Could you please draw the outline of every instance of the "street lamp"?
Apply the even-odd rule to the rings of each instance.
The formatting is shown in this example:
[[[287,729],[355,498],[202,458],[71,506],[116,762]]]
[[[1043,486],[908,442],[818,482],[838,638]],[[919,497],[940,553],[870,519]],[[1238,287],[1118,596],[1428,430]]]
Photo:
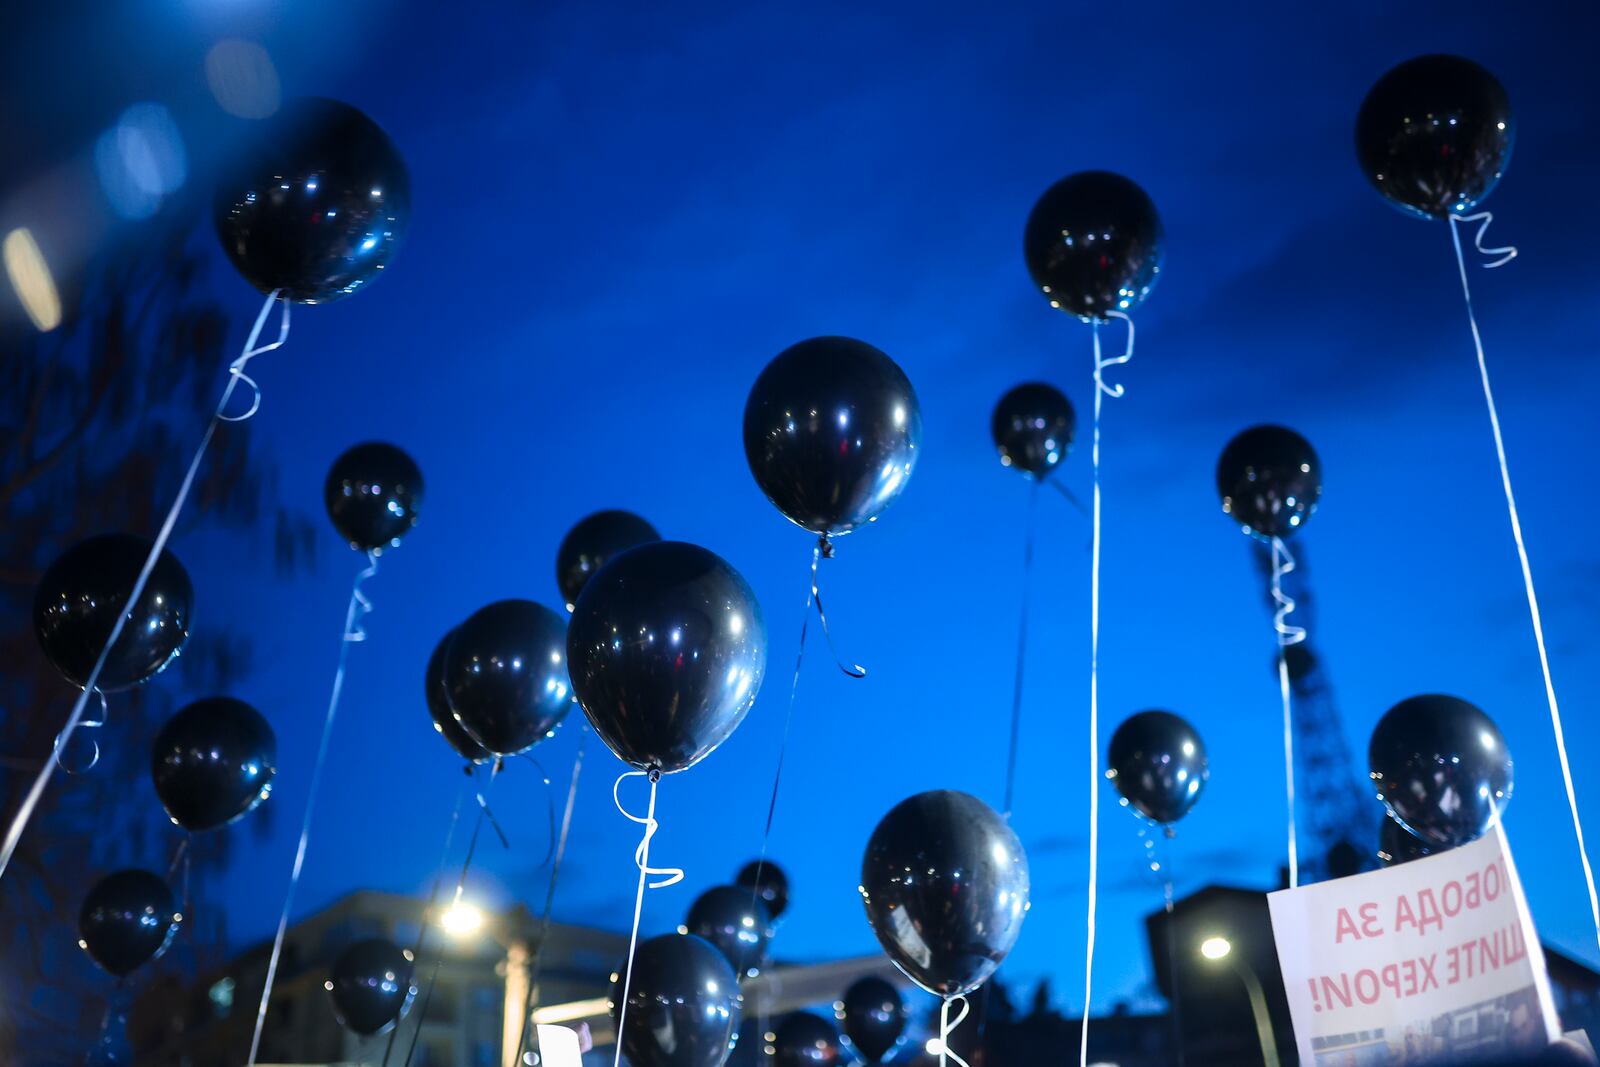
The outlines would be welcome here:
[[[1232,954],[1232,944],[1226,937],[1214,935],[1204,939],[1199,946],[1200,956],[1213,963],[1226,961],[1245,986],[1250,1002],[1265,1067],[1280,1067],[1276,1049],[1276,1044],[1264,993],[1259,980],[1251,968]]]
[[[446,933],[455,938],[466,938],[480,931],[484,924],[485,918],[481,909],[469,903],[458,900],[440,914],[438,921],[440,926]]]
[[[485,933],[505,950],[501,1053],[501,1067],[516,1067],[527,1021],[525,1013],[530,978],[529,969],[530,952],[528,944],[521,937],[508,935],[501,921],[490,926],[484,911],[479,907],[462,899],[459,887],[454,901],[437,916],[437,924],[456,941],[466,941]]]

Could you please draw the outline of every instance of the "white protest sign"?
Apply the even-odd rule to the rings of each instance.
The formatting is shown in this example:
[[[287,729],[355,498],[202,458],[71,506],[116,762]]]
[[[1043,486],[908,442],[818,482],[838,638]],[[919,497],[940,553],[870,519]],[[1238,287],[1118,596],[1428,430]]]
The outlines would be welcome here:
[[[1496,826],[1477,842],[1391,868],[1269,894],[1271,918],[1301,1061],[1305,1067],[1378,1067],[1447,1057],[1453,1063],[1538,1051],[1561,1036],[1537,935],[1501,828]]]

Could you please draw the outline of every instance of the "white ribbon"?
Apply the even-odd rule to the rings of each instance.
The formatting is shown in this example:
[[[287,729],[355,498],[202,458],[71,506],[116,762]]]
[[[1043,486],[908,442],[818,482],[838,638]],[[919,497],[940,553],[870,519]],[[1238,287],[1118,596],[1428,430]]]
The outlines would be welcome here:
[[[1089,748],[1090,770],[1089,858],[1084,1010],[1080,1049],[1080,1067],[1088,1066],[1088,1023],[1096,929],[1098,863],[1098,820],[1100,784],[1098,710],[1098,676],[1101,533],[1102,499],[1100,477],[1101,422],[1103,397],[1121,398],[1125,391],[1122,384],[1108,385],[1104,379],[1105,368],[1128,363],[1133,357],[1135,332],[1131,317],[1119,311],[1108,311],[1107,315],[1127,325],[1127,342],[1123,354],[1109,359],[1103,357],[1098,320],[1092,324],[1094,366],[1094,392],[1092,458],[1093,473],[1091,563],[1091,647]]]
[[[949,1038],[952,1033],[969,1014],[970,1004],[965,996],[956,995],[942,999],[940,1014],[940,1065],[945,1065],[947,1060],[952,1061],[959,1067],[970,1067],[967,1061],[950,1048]],[[957,1001],[961,1002],[960,1014],[952,1021],[949,1017],[951,1005]]]
[[[89,760],[82,767],[74,768],[65,763],[63,749],[68,731],[64,730],[54,738],[52,755],[63,771],[69,774],[77,774],[86,772],[98,764],[101,754],[100,748],[97,741],[91,738],[90,743],[92,750]],[[109,713],[107,699],[105,693],[96,687],[91,693],[98,698],[100,710],[98,718],[82,717],[78,724],[78,729],[87,730],[98,729],[105,726]]]
[[[625,968],[616,1031],[614,1067],[620,1067],[624,1031],[633,965],[645,891],[671,886],[683,880],[685,871],[675,868],[653,868],[649,866],[649,845],[660,826],[654,816],[655,811],[659,771],[626,771],[616,779],[613,788],[613,798],[618,811],[631,821],[645,827],[644,833],[635,853],[635,861],[640,873],[636,895],[629,949]],[[646,777],[651,785],[646,815],[642,817],[632,814],[622,803],[619,792],[622,782],[633,777]],[[651,875],[666,876],[657,882],[647,882]]]
[[[345,678],[348,653],[351,645],[365,640],[366,636],[360,622],[372,609],[371,601],[361,592],[361,585],[378,571],[378,558],[375,552],[368,552],[368,566],[358,573],[352,584],[337,664],[317,754],[313,765],[308,796],[300,835],[260,1000],[247,1065],[255,1067],[262,1035],[295,895],[300,880],[313,822],[314,811]]]
[[[1591,863],[1587,852],[1558,702],[1550,669],[1541,616],[1513,489],[1506,452],[1480,333],[1475,316],[1460,235],[1460,223],[1479,222],[1473,245],[1482,256],[1496,255],[1500,258],[1482,265],[1486,268],[1500,267],[1516,256],[1516,248],[1484,248],[1483,239],[1493,216],[1487,211],[1469,216],[1450,215],[1450,228],[1483,390],[1489,417],[1511,529],[1520,565],[1558,757],[1590,903],[1597,944],[1600,944],[1600,900]]]
[[[259,347],[257,343],[273,304],[279,301],[279,290],[274,290],[266,298],[240,355],[229,367],[230,377],[180,485],[177,496],[166,515],[126,602],[128,608],[119,614],[87,678],[67,722],[56,739],[57,750],[65,745],[82,722],[90,692],[95,691],[111,650],[119,639],[131,613],[145,589],[156,564],[170,537],[195,480],[202,460],[220,423],[244,421],[254,415],[260,406],[260,388],[242,370],[256,356],[283,346],[289,331],[289,301],[282,300],[282,319],[278,340]],[[12,821],[0,846],[0,877],[4,876],[24,832],[59,762],[53,758],[45,761]],[[241,379],[254,390],[255,396],[250,409],[242,415],[229,417],[223,413]]]
[[[1288,624],[1287,617],[1295,610],[1296,602],[1283,591],[1282,578],[1293,571],[1296,564],[1282,538],[1275,536],[1271,540],[1272,573],[1271,578],[1271,595],[1275,604],[1274,627],[1279,645],[1278,670],[1282,710],[1282,719],[1288,823],[1287,828],[1287,852],[1289,888],[1298,888],[1298,859],[1296,813],[1295,767],[1294,763],[1291,690],[1286,651],[1289,646],[1303,642],[1307,635],[1305,628]]]

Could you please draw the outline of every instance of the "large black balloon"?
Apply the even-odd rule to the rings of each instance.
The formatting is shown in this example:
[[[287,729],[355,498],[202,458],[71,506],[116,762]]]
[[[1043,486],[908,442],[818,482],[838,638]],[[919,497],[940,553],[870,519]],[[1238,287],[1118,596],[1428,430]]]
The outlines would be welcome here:
[[[531,601],[511,599],[495,602],[477,611],[456,629],[448,644],[443,671],[445,692],[456,719],[471,739],[496,756],[512,756],[529,748],[554,730],[570,709],[572,701],[566,657],[567,641],[565,621],[555,612]]]
[[[1034,382],[1017,385],[1001,397],[992,415],[991,430],[1002,464],[1036,478],[1042,478],[1049,474],[1066,455],[1072,442],[1075,429],[1075,412],[1070,402],[1062,392],[1050,384]]]
[[[1041,196],[1028,217],[1024,234],[1024,255],[1032,278],[1053,306],[1087,321],[1108,319],[1111,311],[1130,312],[1144,301],[1158,279],[1164,255],[1164,230],[1155,206],[1143,189],[1128,178],[1107,171],[1084,171],[1060,179]]]
[[[1287,536],[1305,524],[1314,510],[1321,493],[1320,461],[1308,441],[1295,431],[1276,425],[1258,425],[1240,432],[1227,444],[1218,461],[1216,481],[1224,512],[1236,519],[1247,533],[1264,540]]]
[[[473,739],[456,719],[450,704],[444,676],[444,669],[448,647],[456,632],[452,629],[437,644],[427,663],[424,679],[425,699],[435,729],[457,753],[470,762],[480,763],[493,758],[493,754]]]
[[[1436,850],[1410,832],[1394,818],[1386,814],[1383,818],[1379,836],[1378,860],[1385,866],[1396,866],[1431,854]]]
[[[565,604],[570,612],[587,581],[612,558],[626,550],[641,544],[660,540],[660,535],[651,524],[639,516],[625,510],[603,510],[587,516],[572,527],[559,546],[556,561],[556,577]]]
[[[809,1012],[793,1012],[786,1016],[774,1030],[773,1061],[775,1067],[839,1067],[846,1062],[837,1030],[833,1023]]]
[[[579,701],[594,729],[619,758],[637,768],[672,773],[691,767],[722,743],[742,721],[759,689],[766,663],[766,633],[760,606],[744,578],[714,552],[683,542],[662,541],[642,545],[621,554],[590,580],[575,605],[567,637],[573,684]]]
[[[847,989],[842,1000],[842,1012],[844,1032],[850,1043],[869,1063],[877,1063],[898,1045],[907,1025],[907,1012],[901,992],[893,984],[881,978],[869,975],[859,979]]]
[[[1207,754],[1199,734],[1182,718],[1166,711],[1150,710],[1132,715],[1115,730],[1108,748],[1107,773],[1126,803],[1151,820],[1167,826],[1181,819],[1196,803],[1209,777]]]
[[[336,459],[326,478],[324,496],[326,508],[336,530],[355,549],[376,553],[399,544],[402,537],[415,526],[424,492],[422,474],[412,458],[396,446],[380,442],[371,442],[355,445]]]
[[[632,1067],[721,1067],[727,1055],[744,1005],[737,977],[724,956],[710,943],[694,935],[667,934],[638,944],[627,983],[627,1009],[619,1038],[623,1053]],[[610,1010],[614,1023],[621,1015],[624,976],[621,967],[610,997]]]
[[[875,828],[864,853],[860,886],[869,923],[890,959],[917,984],[943,998],[972,992],[992,974],[1016,942],[1029,905],[1029,873],[1026,855],[1012,828],[981,800],[957,791],[941,790],[914,795],[893,808]]]
[[[1371,88],[1358,113],[1355,136],[1358,159],[1367,178],[1390,203],[1406,213],[1437,219],[1468,210],[1490,194],[1508,163],[1515,138],[1515,120],[1505,88],[1486,68],[1461,57],[1435,54],[1411,59],[1390,70]]]
[[[160,730],[152,748],[152,774],[158,799],[173,822],[189,832],[202,832],[222,827],[256,808],[269,795],[276,767],[276,739],[268,722],[250,705],[229,697],[214,697],[193,702],[177,712]]]
[[[777,920],[786,910],[789,899],[789,885],[787,877],[781,868],[768,858],[747,863],[740,871],[735,881],[736,886],[755,893],[766,906],[772,919]]]
[[[79,916],[80,945],[95,963],[112,975],[122,977],[163,954],[175,935],[181,920],[174,895],[163,879],[151,872],[139,869],[126,869],[107,875],[92,887],[82,905]]]
[[[751,889],[734,886],[719,886],[706,891],[691,906],[686,921],[688,931],[707,940],[720,950],[740,977],[754,977],[764,964],[773,933],[771,916],[766,906]]]
[[[786,518],[817,534],[842,535],[876,519],[904,491],[918,459],[922,426],[919,402],[907,376],[888,356],[871,345],[847,337],[827,336],[800,342],[783,351],[766,366],[751,389],[744,412],[743,439],[748,464],[759,487]]]
[[[36,588],[33,610],[34,629],[47,658],[71,683],[83,688],[120,614],[126,609],[130,594],[152,546],[151,540],[124,534],[106,534],[88,539],[67,550],[45,571]],[[179,654],[187,638],[193,615],[193,591],[189,576],[175,556],[162,551],[97,680],[96,688],[107,692],[130,688],[158,674]]]
[[[319,97],[288,102],[277,115],[254,128],[249,145],[225,170],[213,197],[213,221],[224,251],[246,280],[264,294],[278,289],[289,300],[311,304],[337,300],[372,282],[393,259],[410,221],[410,178],[405,164],[388,136],[366,114],[346,104]]]
[[[331,995],[334,1011],[341,1025],[360,1035],[371,1036],[387,1032],[395,1026],[408,1009],[417,991],[413,981],[413,959],[411,953],[382,938],[360,940],[346,947],[335,960],[325,987]]]
[[[1470,703],[1454,697],[1432,694],[1407,698],[1387,711],[1375,728],[1369,746],[1369,768],[1379,796],[1405,828],[1432,848],[1459,846],[1481,837],[1509,801],[1513,785],[1513,764],[1501,732],[1490,717]]]

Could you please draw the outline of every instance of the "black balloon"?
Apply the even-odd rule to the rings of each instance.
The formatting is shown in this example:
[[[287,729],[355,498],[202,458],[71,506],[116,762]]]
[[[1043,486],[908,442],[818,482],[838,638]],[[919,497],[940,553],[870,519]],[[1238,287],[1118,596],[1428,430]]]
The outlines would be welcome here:
[[[845,993],[841,1003],[844,1032],[850,1043],[869,1063],[877,1063],[899,1044],[907,1024],[907,1012],[900,990],[884,979],[869,975],[854,982]]]
[[[1438,849],[1430,846],[1410,832],[1395,819],[1387,814],[1382,819],[1379,837],[1378,859],[1385,867],[1402,864],[1431,854]]]
[[[757,484],[781,513],[797,524],[818,534],[842,535],[875,520],[904,491],[918,459],[922,426],[919,402],[907,376],[887,355],[867,343],[845,337],[827,336],[800,342],[783,351],[766,366],[751,389],[744,412],[743,435],[746,458]]]
[[[424,677],[425,699],[435,729],[457,753],[470,762],[480,763],[493,758],[493,754],[473,739],[456,719],[450,704],[444,676],[444,669],[448,647],[456,632],[452,630],[442,638],[429,658]]]
[[[766,906],[751,889],[734,886],[719,886],[706,891],[691,906],[686,921],[688,931],[707,940],[720,950],[740,977],[754,977],[764,964],[773,933],[771,916]]]
[[[991,420],[992,435],[1003,465],[1039,479],[1048,475],[1065,456],[1072,442],[1075,429],[1075,411],[1063,392],[1048,384],[1035,382],[1021,384],[1008,391],[997,404]]]
[[[743,1003],[737,976],[722,954],[713,945],[698,936],[670,934],[644,941],[637,947],[627,985],[627,1007],[619,1035],[623,1053],[632,1067],[722,1067],[738,1025]],[[624,977],[620,970],[609,1001],[613,1022],[620,1020]]]
[[[1226,445],[1217,464],[1216,481],[1224,512],[1236,519],[1246,532],[1264,540],[1287,536],[1305,524],[1314,510],[1321,492],[1320,461],[1308,441],[1295,431],[1276,425],[1259,425],[1240,432]]]
[[[789,899],[789,885],[787,877],[781,868],[768,858],[749,862],[739,873],[734,882],[738,887],[755,892],[766,906],[772,919],[777,920],[786,910]]]
[[[809,1012],[792,1012],[775,1027],[773,1044],[773,1060],[775,1067],[841,1067],[845,1060],[837,1031],[833,1023]]]
[[[410,456],[395,446],[377,441],[355,445],[336,459],[327,476],[324,493],[325,505],[336,531],[355,549],[376,553],[399,544],[402,537],[415,526],[424,491],[422,474]]]
[[[408,1009],[417,991],[413,981],[413,959],[411,953],[382,938],[373,938],[355,942],[343,950],[335,960],[325,987],[331,995],[334,1011],[341,1025],[359,1035],[371,1036],[387,1032],[395,1026]]]
[[[864,854],[860,886],[869,924],[892,961],[918,985],[942,997],[969,994],[991,975],[1015,944],[1029,905],[1029,874],[1026,854],[1011,827],[983,802],[959,791],[941,790],[917,794],[894,807],[875,828]]]
[[[1112,780],[1125,803],[1153,822],[1169,826],[1183,817],[1197,801],[1209,777],[1207,754],[1198,733],[1183,718],[1165,711],[1151,710],[1132,715],[1116,729],[1109,746],[1106,776]]]
[[[1479,64],[1457,56],[1435,54],[1411,59],[1390,70],[1370,89],[1357,116],[1356,145],[1359,162],[1368,179],[1391,204],[1408,213],[1433,219],[1468,210],[1490,194],[1508,163],[1515,138],[1515,122],[1507,93],[1499,81]]]
[[[152,774],[158,799],[173,822],[189,832],[201,832],[219,828],[250,812],[268,797],[275,772],[276,756],[275,736],[268,722],[249,704],[227,697],[214,697],[193,702],[176,713],[158,733],[152,749]]]
[[[470,616],[451,636],[443,668],[445,690],[455,718],[471,739],[496,756],[511,756],[526,750],[553,731],[569,711],[572,701],[566,658],[566,623],[557,613],[531,601],[512,599],[494,602]]]
[[[135,585],[153,542],[123,533],[92,537],[65,551],[45,572],[36,588],[33,610],[35,632],[47,658],[71,683],[83,688]],[[160,555],[97,680],[96,688],[107,692],[130,688],[160,673],[179,654],[187,638],[193,615],[193,590],[187,573],[175,556],[164,550]]]
[[[224,172],[213,198],[213,221],[225,253],[248,282],[263,293],[279,290],[289,300],[311,304],[337,300],[372,282],[393,259],[410,220],[410,180],[406,166],[390,139],[366,114],[346,104],[318,97],[288,102],[278,114],[255,128],[251,142]]]
[[[1144,301],[1158,279],[1164,255],[1164,229],[1153,202],[1140,186],[1123,176],[1105,171],[1084,171],[1059,180],[1042,195],[1029,214],[1024,233],[1024,255],[1032,278],[1053,306],[1087,321],[1108,319],[1112,311],[1128,313]]]
[[[174,895],[163,879],[147,870],[126,869],[105,876],[90,890],[81,907],[79,918],[80,945],[95,963],[112,975],[122,977],[163,954],[175,936],[181,919]]]
[[[680,542],[662,541],[642,545],[623,553],[590,580],[575,605],[567,639],[574,689],[593,728],[619,758],[639,769],[673,773],[692,766],[722,743],[742,721],[759,689],[766,663],[766,634],[760,606],[748,584],[728,563],[704,548]]]
[[[1490,717],[1473,705],[1455,697],[1432,694],[1409,698],[1389,709],[1375,727],[1369,746],[1369,768],[1380,797],[1403,826],[1432,849],[1455,847],[1481,837],[1509,801],[1513,784],[1512,760],[1499,729]]]
[[[608,561],[625,550],[641,544],[660,540],[660,536],[653,526],[639,516],[623,510],[604,510],[587,516],[572,527],[559,546],[556,561],[556,577],[565,604],[570,612],[586,582]]]

